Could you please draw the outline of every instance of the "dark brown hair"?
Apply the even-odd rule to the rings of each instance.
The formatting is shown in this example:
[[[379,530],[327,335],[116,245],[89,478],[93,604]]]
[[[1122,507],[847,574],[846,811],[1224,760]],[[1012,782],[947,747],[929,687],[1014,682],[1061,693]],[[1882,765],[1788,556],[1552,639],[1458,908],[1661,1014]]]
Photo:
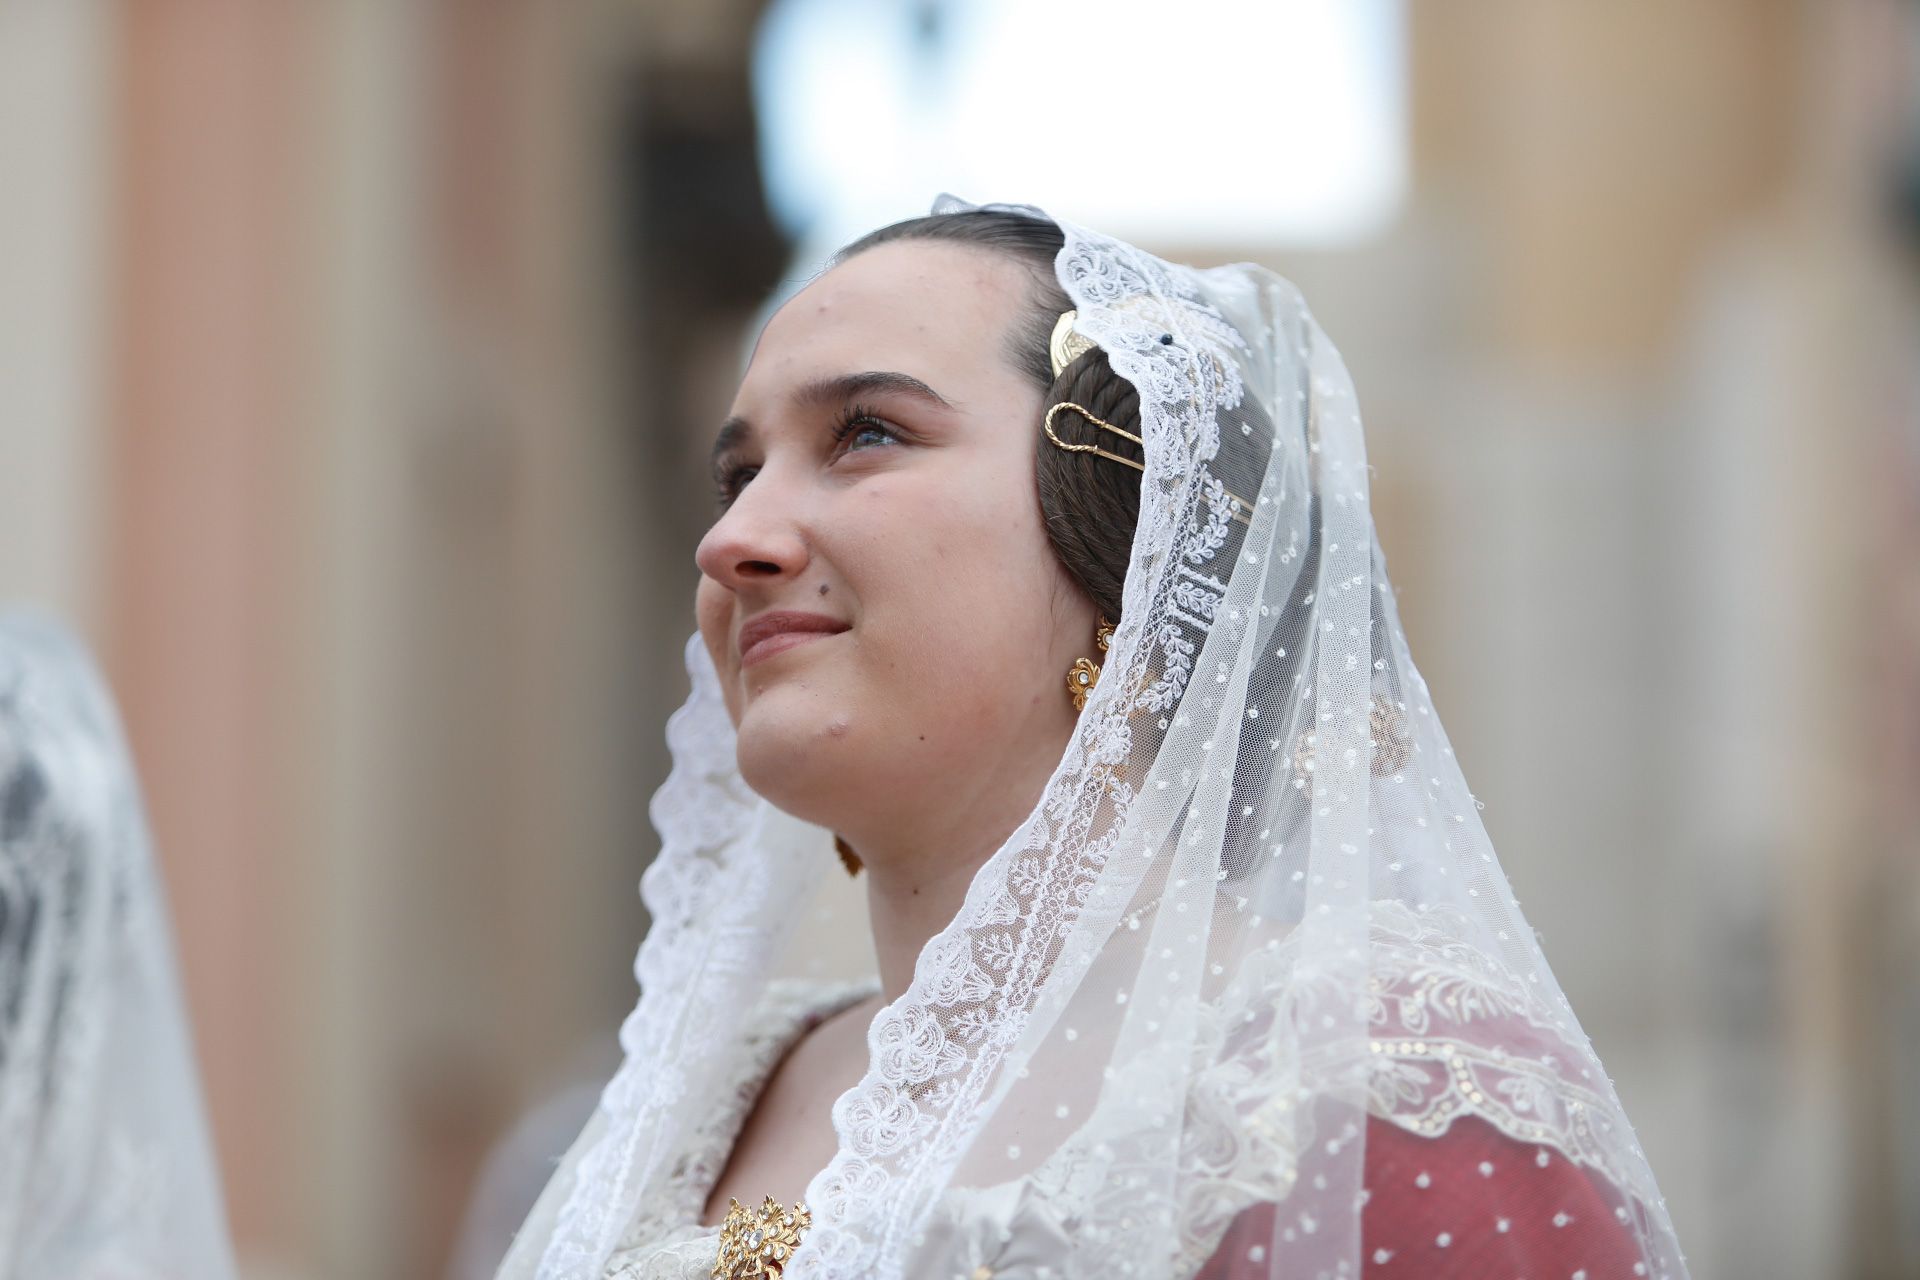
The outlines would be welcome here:
[[[1054,262],[1065,236],[1053,222],[998,210],[980,209],[911,219],[883,227],[852,242],[835,256],[835,265],[883,243],[929,241],[970,245],[1009,256],[1030,269],[1029,304],[1008,328],[1009,360],[1045,392],[1046,406],[1068,400],[1136,436],[1142,435],[1138,396],[1132,384],[1113,371],[1104,352],[1095,348],[1070,363],[1056,380],[1051,371],[1049,340],[1058,315],[1074,305],[1054,277]],[[1120,620],[1122,590],[1138,516],[1141,471],[1095,455],[1064,450],[1054,446],[1034,423],[1038,496],[1050,539],[1059,559],[1111,623]],[[1062,413],[1055,419],[1056,434],[1073,443],[1097,443],[1106,451],[1144,462],[1140,445],[1092,426],[1076,414]]]

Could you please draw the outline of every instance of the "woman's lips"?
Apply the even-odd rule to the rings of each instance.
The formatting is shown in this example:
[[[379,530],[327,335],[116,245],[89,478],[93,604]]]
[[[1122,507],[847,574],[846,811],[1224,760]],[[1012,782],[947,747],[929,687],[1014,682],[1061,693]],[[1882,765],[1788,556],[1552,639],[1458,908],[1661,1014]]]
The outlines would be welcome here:
[[[848,624],[824,615],[796,612],[777,612],[757,616],[742,627],[739,639],[742,669],[767,660],[791,648],[847,630]]]
[[[741,664],[743,670],[787,650],[812,641],[827,638],[832,632],[785,632],[771,636],[759,642],[742,654]]]

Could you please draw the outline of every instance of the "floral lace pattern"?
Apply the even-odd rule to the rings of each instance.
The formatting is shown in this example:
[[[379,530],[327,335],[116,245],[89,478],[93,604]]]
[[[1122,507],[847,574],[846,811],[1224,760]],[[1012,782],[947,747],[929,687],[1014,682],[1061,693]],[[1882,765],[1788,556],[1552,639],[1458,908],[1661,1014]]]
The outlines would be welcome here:
[[[865,981],[822,985],[797,981],[773,982],[749,1021],[743,1053],[719,1101],[692,1126],[659,1195],[647,1200],[627,1225],[620,1246],[605,1269],[606,1280],[677,1280],[684,1276],[705,1280],[713,1267],[719,1228],[700,1224],[705,1202],[725,1167],[735,1140],[774,1067],[791,1046],[814,1026],[876,991],[876,984]]]

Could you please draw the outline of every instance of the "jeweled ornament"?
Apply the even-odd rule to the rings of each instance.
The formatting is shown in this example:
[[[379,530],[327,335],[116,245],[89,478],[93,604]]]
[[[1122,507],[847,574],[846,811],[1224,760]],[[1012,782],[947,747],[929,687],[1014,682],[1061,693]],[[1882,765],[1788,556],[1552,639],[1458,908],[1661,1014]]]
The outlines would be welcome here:
[[[757,1209],[750,1209],[730,1197],[729,1210],[721,1226],[717,1261],[711,1274],[712,1280],[751,1280],[780,1276],[811,1223],[810,1211],[800,1202],[785,1210],[769,1196]]]

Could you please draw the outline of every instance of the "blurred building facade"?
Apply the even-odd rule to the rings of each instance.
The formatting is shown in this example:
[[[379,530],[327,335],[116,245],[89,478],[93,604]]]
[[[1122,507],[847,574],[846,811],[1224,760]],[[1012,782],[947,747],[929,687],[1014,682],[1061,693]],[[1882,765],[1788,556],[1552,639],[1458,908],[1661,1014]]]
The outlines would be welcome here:
[[[328,6],[77,1],[0,8],[0,590],[73,616],[100,647],[130,724],[168,882],[234,1228],[251,1275],[409,1277],[441,1272],[483,1154],[525,1108],[608,1065],[645,919],[633,888],[653,848],[644,803],[666,771],[662,724],[680,697],[708,434],[724,413],[760,300],[794,271],[761,193],[749,69],[758,3],[342,0]],[[1353,369],[1369,427],[1379,522],[1413,644],[1520,897],[1636,1120],[1698,1275],[1898,1277],[1920,1262],[1920,376],[1915,375],[1914,10],[1891,0],[1641,0],[1582,6],[1475,0],[1407,6],[1409,193],[1387,231],[1349,247],[1154,244],[1169,257],[1264,260],[1298,282]]]

